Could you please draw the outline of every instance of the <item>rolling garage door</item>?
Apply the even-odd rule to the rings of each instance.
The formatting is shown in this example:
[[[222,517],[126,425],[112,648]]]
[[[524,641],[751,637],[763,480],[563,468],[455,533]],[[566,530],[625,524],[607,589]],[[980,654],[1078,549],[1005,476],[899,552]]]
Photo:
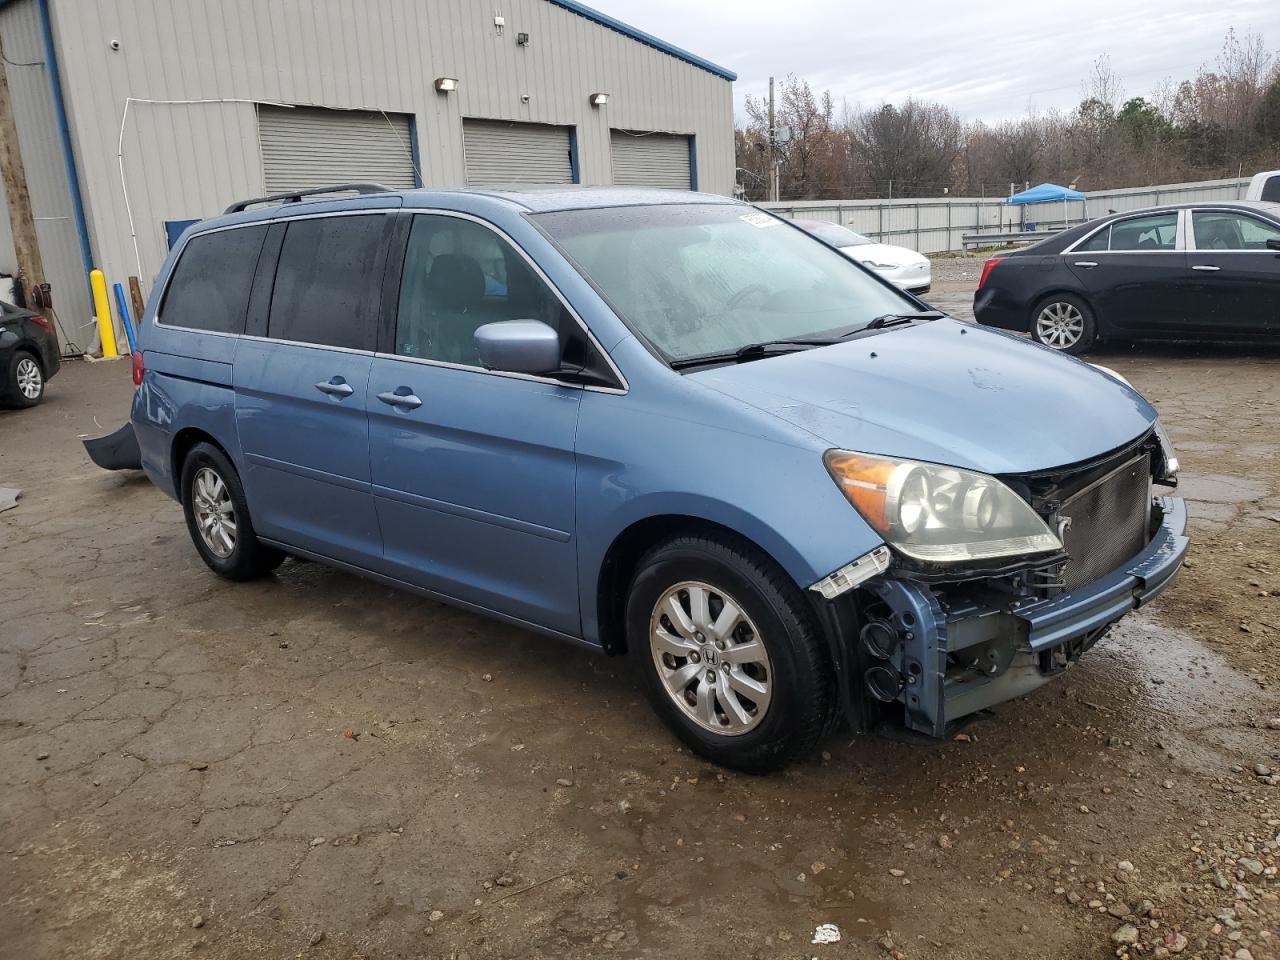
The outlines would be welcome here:
[[[328,185],[355,182],[373,182],[395,189],[411,189],[416,185],[411,154],[411,127],[408,115],[367,111],[352,111],[305,107],[284,108],[259,106],[258,117],[266,193],[271,194]]]
[[[662,133],[616,130],[611,130],[611,146],[614,185],[657,187],[682,190],[693,189],[690,160],[690,141],[688,136]]]
[[[546,184],[566,184],[574,182],[570,127],[491,120],[463,119],[466,178],[468,185],[475,186],[521,183]]]

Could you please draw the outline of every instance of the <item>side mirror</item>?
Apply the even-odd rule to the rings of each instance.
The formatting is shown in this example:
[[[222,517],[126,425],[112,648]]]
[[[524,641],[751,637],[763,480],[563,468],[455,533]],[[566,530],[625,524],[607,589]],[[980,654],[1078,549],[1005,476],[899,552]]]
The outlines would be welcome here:
[[[1266,240],[1266,247],[1271,250],[1276,251],[1280,251],[1280,238],[1270,238]]]
[[[487,369],[503,372],[545,375],[556,373],[561,365],[561,347],[558,333],[545,323],[535,320],[511,320],[482,325],[474,332],[474,340],[482,365]]]

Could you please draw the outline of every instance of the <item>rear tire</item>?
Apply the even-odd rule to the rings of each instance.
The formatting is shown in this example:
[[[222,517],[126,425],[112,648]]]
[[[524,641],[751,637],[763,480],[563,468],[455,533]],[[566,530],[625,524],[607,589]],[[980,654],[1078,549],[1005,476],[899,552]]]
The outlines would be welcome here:
[[[284,552],[262,544],[256,537],[239,476],[229,458],[211,443],[198,443],[189,451],[183,463],[180,485],[183,509],[191,538],[202,559],[216,573],[235,582],[259,578],[277,568],[285,558]]]
[[[27,408],[35,405],[42,400],[45,389],[45,376],[39,360],[27,350],[17,350],[10,356],[5,382],[9,386],[2,397],[8,405],[19,408]]]
[[[835,698],[835,682],[816,619],[799,588],[770,558],[735,538],[711,534],[676,538],[653,547],[640,561],[626,600],[627,649],[654,710],[694,752],[718,764],[755,774],[775,770],[814,752],[827,729]]]
[[[1093,347],[1097,340],[1097,325],[1093,310],[1083,299],[1071,294],[1060,293],[1051,295],[1038,302],[1032,310],[1029,327],[1032,338],[1037,342],[1059,352],[1079,356]]]

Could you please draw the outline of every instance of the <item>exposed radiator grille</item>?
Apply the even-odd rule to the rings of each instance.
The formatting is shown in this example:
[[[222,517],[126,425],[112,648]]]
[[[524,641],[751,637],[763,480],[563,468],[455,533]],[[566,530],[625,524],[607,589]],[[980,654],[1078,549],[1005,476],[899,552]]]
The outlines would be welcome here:
[[[1119,567],[1147,544],[1151,506],[1150,454],[1142,453],[1074,495],[1058,511],[1058,518],[1070,517],[1071,521],[1063,535],[1064,545],[1070,557],[1062,576],[1067,591],[1091,582]]]

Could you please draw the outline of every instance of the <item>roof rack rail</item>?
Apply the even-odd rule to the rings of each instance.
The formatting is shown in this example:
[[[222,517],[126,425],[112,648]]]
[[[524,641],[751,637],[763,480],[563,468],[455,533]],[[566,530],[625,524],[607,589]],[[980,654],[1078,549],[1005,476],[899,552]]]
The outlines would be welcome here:
[[[373,183],[348,183],[283,193],[248,199],[234,203],[225,209],[224,214],[242,212],[250,206],[274,202],[286,203],[298,202],[305,197],[341,193],[353,193],[364,195],[392,192],[388,187]]]

